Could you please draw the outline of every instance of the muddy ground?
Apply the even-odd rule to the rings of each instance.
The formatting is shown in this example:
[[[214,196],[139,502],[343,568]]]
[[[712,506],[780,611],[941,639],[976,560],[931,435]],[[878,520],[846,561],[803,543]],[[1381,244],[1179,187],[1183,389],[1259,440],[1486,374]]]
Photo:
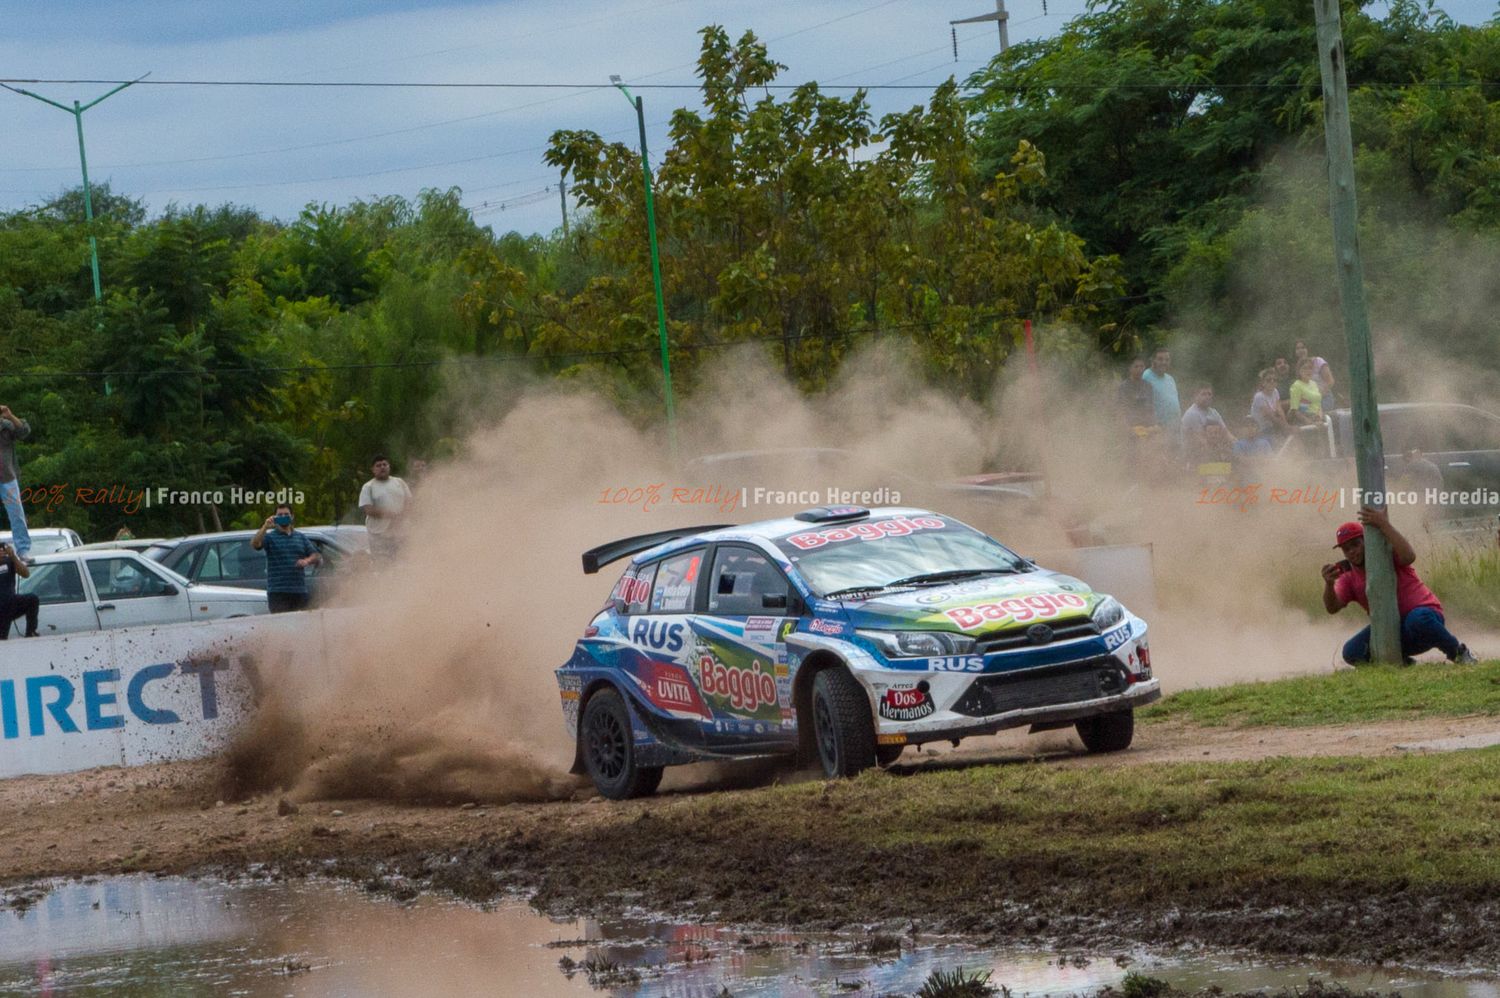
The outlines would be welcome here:
[[[1332,890],[1316,898],[1279,893],[1271,879],[1263,895],[1164,897],[1120,911],[1101,908],[1095,886],[1056,870],[975,871],[962,855],[929,855],[916,848],[897,856],[833,842],[784,850],[776,842],[737,837],[731,822],[720,835],[678,830],[653,816],[680,794],[621,804],[604,802],[581,784],[575,799],[543,804],[488,805],[461,800],[439,805],[372,800],[292,802],[275,793],[238,800],[223,800],[225,771],[219,762],[199,761],[0,782],[0,893],[12,904],[26,904],[25,881],[46,877],[138,872],[274,876],[328,873],[401,898],[436,889],[479,902],[512,891],[533,892],[537,905],[554,912],[606,912],[636,905],[687,917],[825,928],[880,922],[903,931],[957,931],[998,940],[1042,939],[1080,945],[1197,943],[1351,959],[1500,966],[1500,898],[1394,890],[1381,897]],[[1109,767],[1165,762],[1250,760],[1285,755],[1381,755],[1500,742],[1500,719],[1474,717],[1298,729],[1203,729],[1174,723],[1138,728],[1136,748],[1120,755],[1089,758],[1064,738],[999,737],[966,743],[961,751],[903,757],[897,772],[992,763]],[[729,804],[756,790],[713,791]],[[805,780],[807,775],[767,772],[765,780]]]

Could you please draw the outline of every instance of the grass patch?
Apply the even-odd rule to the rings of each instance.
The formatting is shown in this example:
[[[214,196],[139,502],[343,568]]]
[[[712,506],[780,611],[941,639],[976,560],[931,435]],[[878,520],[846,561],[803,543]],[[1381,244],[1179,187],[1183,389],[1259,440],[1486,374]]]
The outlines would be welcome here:
[[[1176,719],[1207,726],[1305,726],[1445,716],[1500,715],[1500,660],[1473,666],[1423,662],[1413,667],[1369,666],[1330,674],[1178,692],[1137,714],[1142,724]]]
[[[1500,552],[1488,533],[1480,544],[1441,540],[1429,548],[1420,548],[1415,569],[1442,602],[1448,617],[1484,621],[1500,618]],[[1321,565],[1341,557],[1337,552],[1299,551],[1284,561],[1284,570],[1276,582],[1278,595],[1285,606],[1317,620],[1325,616],[1322,600],[1323,583],[1318,571]],[[1351,610],[1358,617],[1364,616],[1357,606]]]
[[[826,873],[850,892],[876,894],[916,883],[959,898],[976,882],[1049,891],[1068,884],[1085,885],[1091,899],[1133,903],[1148,897],[1247,890],[1270,883],[1297,883],[1302,889],[1378,891],[1440,885],[1492,891],[1500,887],[1500,748],[1468,752],[1384,758],[1283,758],[1251,762],[1092,769],[1023,765],[989,766],[903,778],[874,773],[839,783],[775,787],[725,800],[697,798],[671,803],[656,816],[686,842],[710,837],[733,854],[745,842],[759,842],[772,856],[828,854]],[[862,877],[866,859],[889,871],[878,857],[899,857],[925,875],[902,884],[887,876]],[[722,874],[723,866],[700,853],[692,860]]]

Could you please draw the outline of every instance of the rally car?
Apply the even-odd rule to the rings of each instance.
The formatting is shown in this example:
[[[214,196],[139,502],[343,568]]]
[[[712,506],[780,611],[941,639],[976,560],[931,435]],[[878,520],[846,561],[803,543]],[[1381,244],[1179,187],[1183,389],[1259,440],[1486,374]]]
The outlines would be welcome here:
[[[576,745],[574,773],[587,773],[605,798],[622,799],[651,794],[667,765],[760,755],[799,754],[832,779],[893,762],[906,745],[949,740],[1025,725],[1036,731],[1073,726],[1090,752],[1123,751],[1133,739],[1133,708],[1160,698],[1160,682],[1153,677],[1144,621],[1077,579],[1045,570],[979,531],[940,513],[910,508],[817,507],[788,518],[745,525],[690,528],[628,538],[592,549],[582,556],[587,574],[626,557],[632,559],[565,665],[556,671],[566,725]]]

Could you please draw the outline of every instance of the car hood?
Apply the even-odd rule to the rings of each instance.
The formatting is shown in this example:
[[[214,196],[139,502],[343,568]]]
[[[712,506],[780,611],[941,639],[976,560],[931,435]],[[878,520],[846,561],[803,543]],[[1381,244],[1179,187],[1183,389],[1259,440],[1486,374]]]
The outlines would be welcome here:
[[[266,592],[259,590],[246,588],[201,584],[194,584],[190,590],[190,596],[196,602],[251,602],[255,601],[266,602]]]
[[[976,635],[1029,626],[1036,623],[1088,617],[1104,597],[1076,578],[1044,569],[1017,575],[990,576],[938,586],[928,586],[890,594],[859,602],[845,602],[844,607],[854,626],[874,629],[947,630]]]

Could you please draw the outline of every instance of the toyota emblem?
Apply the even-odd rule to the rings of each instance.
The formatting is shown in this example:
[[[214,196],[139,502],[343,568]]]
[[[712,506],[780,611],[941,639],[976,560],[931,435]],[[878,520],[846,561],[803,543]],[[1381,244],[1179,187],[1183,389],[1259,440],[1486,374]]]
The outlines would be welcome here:
[[[1034,645],[1041,645],[1049,643],[1053,640],[1054,633],[1051,627],[1045,624],[1039,623],[1033,625],[1027,629],[1027,637]]]

